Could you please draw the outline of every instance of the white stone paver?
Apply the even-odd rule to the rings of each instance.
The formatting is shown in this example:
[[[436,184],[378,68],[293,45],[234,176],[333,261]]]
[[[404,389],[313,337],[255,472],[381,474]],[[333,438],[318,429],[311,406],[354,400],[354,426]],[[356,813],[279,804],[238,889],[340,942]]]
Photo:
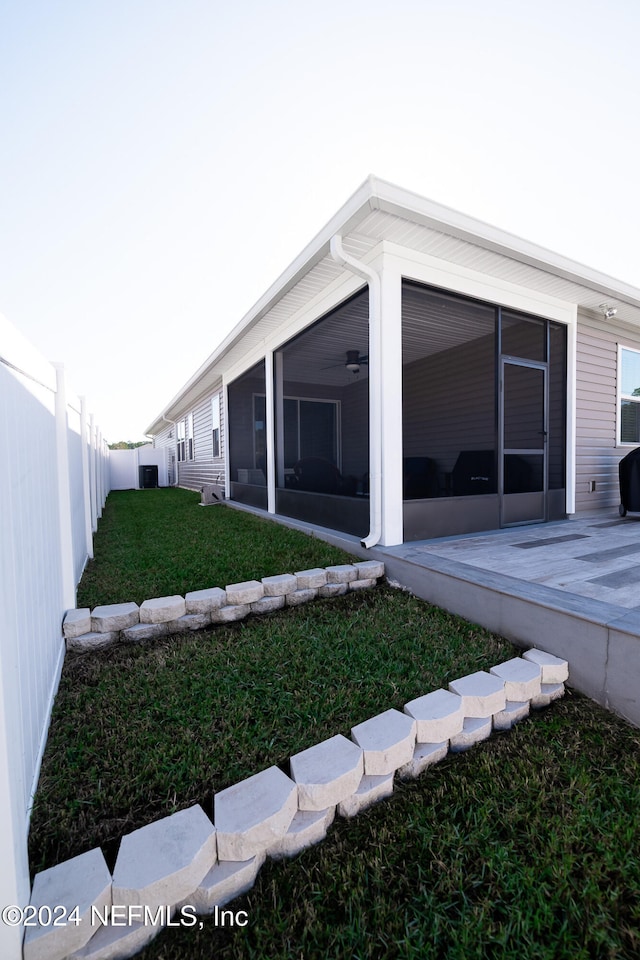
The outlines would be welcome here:
[[[358,572],[353,564],[341,564],[326,567],[327,579],[327,584],[347,584],[352,581],[358,579]]]
[[[226,586],[226,599],[228,605],[243,605],[255,602],[264,596],[264,588],[262,582],[255,580],[251,580]]]
[[[367,561],[356,562],[354,565],[358,574],[358,578],[367,580],[371,579],[376,580],[384,576],[384,563],[380,561],[371,560]]]
[[[150,599],[146,600],[141,604],[139,614],[141,623],[163,623],[169,621],[178,619],[186,614],[186,605],[185,600],[182,596],[176,595]]]
[[[419,743],[440,743],[448,740],[462,730],[465,715],[462,698],[456,694],[443,689],[439,689],[409,702],[404,707],[404,711],[416,720],[416,738]]]
[[[118,640],[120,635],[118,631],[110,632],[92,632],[86,633],[74,638],[68,638],[66,641],[66,649],[70,651],[87,651],[99,649],[110,645]]]
[[[214,820],[217,831],[219,860],[243,861],[263,852],[268,853],[282,838],[288,829],[298,809],[298,793],[296,784],[277,767],[273,766],[215,794],[214,799]]]
[[[121,909],[119,904],[108,923],[100,927],[85,947],[70,955],[69,960],[125,960],[136,955],[155,938],[171,919],[172,910],[163,908],[145,913],[144,908],[129,908]],[[132,919],[139,914],[143,916],[142,920]]]
[[[565,690],[564,683],[550,683],[548,684],[542,683],[540,694],[530,700],[532,709],[538,709],[549,706],[550,703],[564,696]]]
[[[139,622],[139,607],[134,602],[98,606],[92,610],[91,621],[92,630],[96,632],[104,632],[121,631]]]
[[[249,891],[253,886],[258,873],[266,858],[266,853],[262,852],[244,861],[218,861],[203,879],[194,893],[189,896],[188,903],[193,906],[198,914],[204,914],[211,913],[217,906],[222,907],[231,900]]]
[[[250,603],[227,605],[211,611],[211,623],[224,623],[237,621],[242,619],[249,615],[250,611]]]
[[[377,581],[373,578],[369,579],[361,579],[355,580],[350,582],[348,586],[350,591],[355,591],[369,589],[376,586]]]
[[[37,926],[26,926],[23,950],[24,960],[60,960],[85,945],[96,931],[97,927],[92,926],[91,909],[95,907],[102,911],[111,905],[112,899],[111,875],[100,849],[95,848],[89,851],[37,874],[34,881],[30,902],[37,909],[49,907],[52,912],[52,919],[68,919],[77,905],[79,924],[72,921],[62,925],[56,925],[52,922]],[[65,909],[65,916],[53,912],[56,907]],[[47,918],[44,910],[43,919]]]
[[[89,608],[79,608],[66,611],[63,621],[63,636],[67,639],[75,638],[91,631],[91,613]]]
[[[417,778],[427,767],[440,761],[447,755],[449,748],[449,740],[439,743],[428,742],[422,743],[417,743],[414,752],[412,759],[406,764],[399,768],[397,772],[399,779],[404,780],[409,780]]]
[[[334,820],[335,814],[335,806],[323,811],[305,811],[299,810],[295,816],[286,834],[274,847],[270,852],[270,856],[275,859],[294,856],[303,850],[322,841],[326,836],[328,828]]]
[[[168,635],[167,625],[163,623],[152,624],[146,623],[139,623],[122,631],[122,639],[131,642],[137,642],[155,639]]]
[[[508,730],[517,722],[528,717],[530,710],[530,699],[523,701],[517,701],[507,700],[505,709],[493,715],[493,726],[494,730]]]
[[[490,715],[488,718],[471,717],[467,717],[464,722],[463,730],[461,732],[450,739],[450,750],[453,752],[461,752],[486,739],[491,735],[492,729],[492,719]]]
[[[505,694],[507,701],[523,701],[530,700],[540,692],[541,679],[542,675],[540,665],[520,657],[516,657],[490,668],[490,673],[496,676],[504,682]]]
[[[386,775],[376,776],[364,776],[355,792],[340,802],[338,806],[338,814],[344,818],[351,818],[379,801],[384,799],[391,795],[393,791],[394,775],[391,773]]]
[[[261,615],[271,613],[283,608],[285,605],[286,599],[285,595],[275,595],[271,596],[265,596],[259,600],[250,604],[250,610],[252,614]]]
[[[410,762],[413,756],[416,739],[416,724],[413,718],[394,709],[390,709],[355,726],[351,730],[352,740],[362,748],[364,756],[364,775],[383,776],[393,772],[400,767]]]
[[[316,598],[318,594],[318,588],[300,588],[286,596],[286,605],[293,607],[306,603]]]
[[[298,786],[298,802],[300,810],[320,811],[336,805],[356,791],[364,773],[363,752],[354,742],[339,734],[293,756],[290,761],[291,774]]]
[[[327,571],[323,568],[313,568],[308,570],[296,572],[297,586],[299,590],[312,588],[316,589],[323,586],[327,583]]]
[[[455,680],[449,683],[449,690],[461,696],[463,701],[463,709],[465,717],[486,718],[499,711],[504,710],[506,702],[506,697],[502,680],[484,671],[478,671],[467,676]]]
[[[322,598],[330,598],[346,594],[349,587],[349,582],[336,583],[338,582],[332,582],[326,584],[318,589],[318,595]]]
[[[186,610],[187,614],[198,614],[209,613],[227,604],[226,595],[226,591],[218,587],[214,587],[201,590],[188,592],[185,597]]]
[[[281,575],[271,576],[262,578],[262,583],[265,597],[281,597],[293,592],[298,588],[298,584],[297,577],[292,574],[283,574]]]
[[[177,619],[169,621],[165,624],[168,633],[182,633],[202,629],[211,623],[212,614],[205,613],[199,614],[186,614]]]
[[[216,832],[214,826],[198,804],[140,828],[122,839],[113,874],[113,903],[125,905],[141,904],[153,908],[162,905],[175,905],[191,893],[216,861]]]
[[[523,658],[540,666],[542,671],[542,684],[555,684],[565,682],[568,678],[569,673],[567,661],[538,649],[533,648],[523,653]]]

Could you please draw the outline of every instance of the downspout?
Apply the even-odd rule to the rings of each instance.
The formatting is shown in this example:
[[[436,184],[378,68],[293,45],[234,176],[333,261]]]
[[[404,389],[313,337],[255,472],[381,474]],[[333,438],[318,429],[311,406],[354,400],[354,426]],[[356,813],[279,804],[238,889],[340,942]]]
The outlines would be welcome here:
[[[178,486],[179,475],[178,477],[179,469],[178,465],[179,463],[178,459],[177,436],[177,422],[169,419],[163,415],[161,415],[163,421],[167,422],[173,426],[174,430],[175,456],[176,456],[175,465],[175,477],[173,485],[174,487]]]
[[[381,444],[382,426],[381,337],[381,283],[379,275],[376,271],[347,254],[343,248],[341,235],[337,234],[330,239],[330,251],[333,259],[367,281],[369,289],[369,397],[370,415],[369,419],[370,499],[370,530],[368,536],[360,541],[362,546],[368,549],[379,543],[382,532],[382,449]]]

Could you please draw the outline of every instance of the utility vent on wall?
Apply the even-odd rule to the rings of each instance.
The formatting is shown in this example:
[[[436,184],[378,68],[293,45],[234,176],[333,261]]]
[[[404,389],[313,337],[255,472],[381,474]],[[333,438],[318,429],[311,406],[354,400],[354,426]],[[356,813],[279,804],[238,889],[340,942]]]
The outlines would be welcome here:
[[[224,501],[225,497],[224,487],[219,483],[212,483],[210,484],[205,484],[201,490],[201,505],[210,505]]]

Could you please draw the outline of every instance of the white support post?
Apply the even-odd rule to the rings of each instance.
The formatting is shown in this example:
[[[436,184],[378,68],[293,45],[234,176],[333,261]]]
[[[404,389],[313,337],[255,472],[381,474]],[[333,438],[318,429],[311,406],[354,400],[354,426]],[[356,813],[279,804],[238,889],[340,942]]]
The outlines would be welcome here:
[[[222,391],[222,402],[223,406],[222,415],[222,421],[223,431],[221,434],[221,439],[224,462],[224,475],[225,497],[228,501],[231,493],[230,486],[231,481],[230,474],[230,446],[229,413],[228,385],[223,378]]]
[[[56,423],[56,445],[58,488],[58,505],[60,540],[61,576],[61,586],[63,609],[74,609],[76,604],[76,597],[73,554],[71,496],[69,469],[68,428],[65,375],[63,364],[53,363],[56,373],[55,415]]]
[[[380,336],[381,375],[378,387],[382,392],[381,436],[382,444],[382,521],[381,544],[387,546],[401,544],[403,540],[403,443],[402,398],[402,279],[399,268],[384,257],[379,274],[381,283]]]
[[[265,426],[267,482],[267,509],[269,513],[275,514],[276,510],[275,456],[274,404],[274,360],[272,351],[267,351],[265,357]]]
[[[283,356],[280,350],[275,355],[274,371],[275,421],[276,452],[277,462],[277,485],[283,488],[285,484],[284,436],[284,396],[283,373]]]
[[[97,474],[98,484],[97,495],[98,517],[102,517],[102,510],[105,501],[104,492],[104,465],[105,461],[103,447],[103,442],[101,430],[97,428],[96,438],[97,458],[97,465],[98,469]]]
[[[97,472],[94,417],[92,413],[90,417],[89,436],[90,477],[91,506],[92,528],[93,533],[97,530],[97,519],[98,515],[97,500]]]
[[[91,488],[89,442],[86,397],[80,397],[81,409],[80,415],[81,427],[82,469],[85,524],[85,543],[88,559],[93,559],[93,545],[91,503]]]

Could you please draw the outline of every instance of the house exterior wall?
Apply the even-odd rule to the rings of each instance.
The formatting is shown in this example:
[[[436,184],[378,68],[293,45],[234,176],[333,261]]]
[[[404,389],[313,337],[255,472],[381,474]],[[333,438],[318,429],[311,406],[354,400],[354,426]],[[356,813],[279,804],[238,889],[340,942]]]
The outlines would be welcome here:
[[[211,401],[213,394],[219,394],[217,390],[200,401],[191,411],[193,418],[193,459],[179,462],[179,485],[191,489],[199,489],[206,483],[210,483],[224,477],[225,468],[223,455],[217,458],[213,458],[213,447],[212,432],[213,426]],[[221,455],[224,451],[224,412],[222,401],[220,407],[220,439]]]
[[[171,423],[167,423],[160,432],[153,437],[153,447],[157,450],[164,449],[166,456],[167,486],[172,486],[176,484],[176,451],[175,428]]]
[[[202,398],[178,420],[185,420],[191,414],[193,422],[193,458],[177,462],[176,427],[169,421],[153,438],[153,448],[166,450],[166,479],[165,484],[160,480],[160,485],[178,485],[190,489],[199,490],[204,484],[213,482],[225,477],[226,425],[226,412],[221,389],[216,388]],[[212,399],[215,395],[220,397],[220,457],[213,457],[213,440]]]
[[[202,385],[220,377],[225,391],[252,368],[272,356],[311,325],[361,290],[369,267],[380,281],[382,307],[379,324],[370,322],[369,334],[375,329],[383,346],[369,345],[370,365],[376,355],[383,369],[370,383],[372,458],[377,464],[378,440],[383,452],[375,478],[385,477],[380,498],[371,498],[373,518],[375,499],[382,505],[381,542],[390,545],[402,537],[402,456],[429,456],[418,444],[419,429],[403,450],[399,402],[401,385],[399,285],[403,279],[545,319],[566,331],[566,413],[562,403],[565,378],[558,362],[548,372],[555,419],[553,433],[561,438],[560,417],[566,416],[566,445],[559,441],[549,455],[555,512],[561,514],[560,492],[566,471],[566,513],[582,514],[618,503],[617,464],[630,448],[617,443],[618,355],[620,344],[640,349],[640,291],[488,225],[371,178],[344,206],[257,303],[168,409],[182,413]],[[352,473],[345,451],[354,451],[366,428],[364,423],[343,440],[343,473]],[[415,381],[416,402],[423,391],[420,376],[439,374],[423,364],[403,372]],[[605,301],[617,308],[617,321],[603,321],[601,304]],[[275,510],[275,486],[271,470],[266,503]],[[409,422],[420,415],[411,402],[404,408]],[[450,467],[453,453],[442,448],[441,455]],[[233,422],[234,449],[241,426]],[[343,397],[343,424],[349,421]]]
[[[102,445],[96,449],[96,431],[91,432],[82,417],[82,404],[75,397],[66,397],[63,374],[48,363],[1,317],[0,331],[3,347],[0,368],[0,444],[10,455],[0,475],[0,695],[0,816],[3,826],[0,836],[0,903],[26,905],[30,894],[27,843],[30,808],[38,777],[54,697],[63,663],[62,618],[67,607],[66,584],[71,581],[75,604],[75,585],[92,550],[90,533],[104,504],[109,477],[105,477],[108,453]],[[21,957],[21,930],[0,923],[0,956],[9,960]]]
[[[618,345],[640,349],[640,331],[610,321],[606,323],[591,316],[579,313],[577,333],[576,389],[577,400],[576,447],[576,514],[581,515],[607,507],[619,504],[618,462],[633,446],[617,444]],[[595,491],[590,490],[590,481],[595,481]]]

